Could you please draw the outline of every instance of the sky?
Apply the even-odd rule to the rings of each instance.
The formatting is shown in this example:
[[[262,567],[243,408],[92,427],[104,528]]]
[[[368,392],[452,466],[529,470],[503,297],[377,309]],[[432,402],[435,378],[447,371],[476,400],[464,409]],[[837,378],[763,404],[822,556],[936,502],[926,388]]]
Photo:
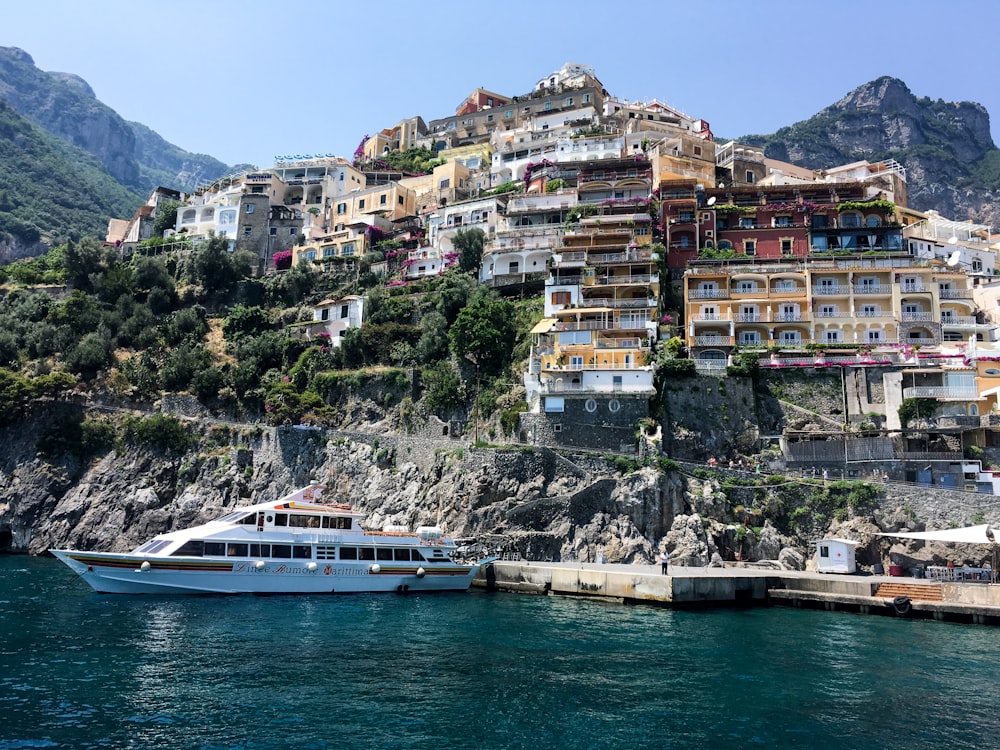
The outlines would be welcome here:
[[[389,0],[374,3],[327,0],[289,5],[271,0],[172,0],[168,4],[146,0],[30,0],[4,3],[0,15],[0,46],[25,49],[42,70],[75,73],[87,81],[100,99],[127,120],[142,122],[176,146],[232,164],[272,165],[276,155],[332,153],[350,158],[363,137],[418,114],[426,121],[449,116],[477,86],[509,97],[531,91],[535,83],[568,62],[590,66],[612,96],[635,101],[657,99],[691,116],[709,121],[717,138],[766,133],[809,117],[867,82],[886,74],[902,80],[917,97],[981,103],[990,112],[993,140],[1000,143],[1000,89],[994,43],[1000,24],[1000,3],[995,0],[838,0],[835,4],[803,0],[687,0],[633,0],[622,5],[594,0],[473,2]]]

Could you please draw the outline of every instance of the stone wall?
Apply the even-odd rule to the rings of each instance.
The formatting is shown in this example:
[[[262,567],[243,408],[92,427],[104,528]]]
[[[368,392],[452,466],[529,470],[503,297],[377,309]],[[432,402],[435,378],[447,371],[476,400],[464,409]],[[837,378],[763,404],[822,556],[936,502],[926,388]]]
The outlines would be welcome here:
[[[649,417],[649,403],[648,398],[621,393],[612,398],[603,397],[583,398],[566,398],[564,412],[522,413],[517,434],[521,441],[528,444],[627,453],[635,453],[637,444],[636,432],[639,421]]]

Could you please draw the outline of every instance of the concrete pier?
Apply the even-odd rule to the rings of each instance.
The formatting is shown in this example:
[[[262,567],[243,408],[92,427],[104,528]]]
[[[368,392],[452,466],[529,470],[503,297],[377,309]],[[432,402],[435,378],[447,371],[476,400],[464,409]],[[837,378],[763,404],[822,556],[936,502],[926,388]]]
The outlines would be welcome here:
[[[659,566],[567,562],[563,563],[523,561],[496,561],[479,570],[473,586],[499,591],[598,598],[626,603],[644,603],[675,607],[720,606],[793,606],[896,616],[920,617],[1000,626],[1000,585],[984,583],[949,583],[921,579],[868,575],[842,575],[748,567],[705,568],[670,566],[669,575],[661,575]]]

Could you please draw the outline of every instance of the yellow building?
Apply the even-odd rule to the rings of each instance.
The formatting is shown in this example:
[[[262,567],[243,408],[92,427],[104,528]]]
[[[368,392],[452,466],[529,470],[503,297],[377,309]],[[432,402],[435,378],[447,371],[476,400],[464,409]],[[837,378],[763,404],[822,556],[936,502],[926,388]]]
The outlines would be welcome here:
[[[695,359],[724,362],[734,346],[794,350],[811,344],[833,348],[839,345],[900,349],[941,345],[942,341],[960,341],[986,332],[976,321],[969,277],[944,266],[918,262],[910,258],[869,258],[857,256],[834,259],[788,261],[755,259],[723,262],[693,262],[684,277],[686,341]]]

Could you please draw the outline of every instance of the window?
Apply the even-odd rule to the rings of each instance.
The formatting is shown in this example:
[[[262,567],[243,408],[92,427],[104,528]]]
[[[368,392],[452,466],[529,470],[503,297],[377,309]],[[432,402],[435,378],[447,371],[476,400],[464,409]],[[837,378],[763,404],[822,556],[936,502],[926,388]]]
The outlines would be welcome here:
[[[570,357],[570,367],[573,369],[581,369],[583,366],[583,357],[579,355],[575,355]]]
[[[290,227],[289,230],[289,234],[293,236],[297,234],[297,228],[295,227]]]
[[[827,343],[841,343],[841,332],[838,330],[834,330],[832,331],[826,331],[824,334],[824,341]]]
[[[320,320],[325,321],[329,319],[329,312],[330,312],[329,308],[323,308],[320,313]]]
[[[343,319],[348,317],[349,309],[349,305],[345,304],[341,306],[340,313],[340,318]]]
[[[246,224],[243,228],[243,232],[244,236],[251,236],[252,234],[252,226]]]
[[[739,341],[740,345],[759,345],[761,340],[760,337],[760,333],[756,331],[744,331],[739,333]]]
[[[755,182],[755,178],[754,173],[750,170],[746,170],[746,184],[752,184]]]
[[[682,222],[691,223],[695,221],[695,211],[681,211],[679,214],[679,221]]]
[[[702,154],[702,150],[701,146],[694,146],[693,149],[693,155],[695,156],[699,156],[699,158]]]
[[[782,239],[780,241],[781,253],[784,255],[791,255],[793,251],[793,241],[790,239]]]
[[[739,221],[739,227],[742,229],[753,229],[755,225],[755,221],[754,217],[741,217]]]
[[[546,102],[544,106],[544,110],[548,111],[552,109],[552,103],[550,102]]]
[[[792,221],[790,216],[775,216],[773,219],[773,227],[788,227],[792,226]]]
[[[553,292],[551,296],[551,303],[554,305],[561,305],[563,306],[571,304],[571,293],[568,291],[560,291],[556,292]]]
[[[829,551],[829,547],[821,544],[820,549],[820,557],[825,558],[829,558],[830,556]]]
[[[363,210],[365,207],[365,199],[360,199],[359,202],[359,210]]]
[[[402,205],[404,204],[404,200],[402,195],[398,196],[398,205]]]
[[[565,100],[565,105],[568,106],[572,106],[573,104],[573,98],[568,96]]]
[[[849,228],[859,228],[862,226],[861,215],[857,213],[849,212],[845,212],[840,215],[840,223],[842,227]]]
[[[519,272],[519,261],[510,261],[509,266],[508,273],[515,274]]]
[[[346,203],[341,202],[343,203],[338,203],[336,207],[336,213],[339,214],[345,214],[346,212]]]
[[[591,99],[591,95],[588,93],[583,95],[583,103],[590,103]]]
[[[356,250],[355,243],[351,242],[349,243],[345,243],[342,248],[341,253],[342,257],[349,257],[354,255]]]
[[[276,227],[271,227],[270,230],[270,235],[273,236],[277,235],[277,231],[278,231]]]
[[[513,114],[513,110],[506,110],[504,114],[505,118],[512,118]]]
[[[833,305],[821,305],[819,311],[819,317],[836,317],[837,313],[837,307]]]
[[[879,216],[875,215],[869,215],[865,217],[865,227],[877,227],[881,226],[881,220]]]
[[[742,293],[746,293],[755,292],[757,289],[757,285],[756,281],[740,281],[738,284],[738,291]]]
[[[813,228],[825,228],[829,225],[828,216],[825,214],[812,214],[811,224]]]
[[[880,315],[880,310],[879,306],[875,305],[862,305],[861,310],[861,317],[874,317]]]
[[[749,256],[755,256],[755,240],[745,240],[744,243],[744,253]],[[720,245],[721,248],[721,242]]]
[[[883,341],[883,336],[881,330],[869,330],[867,333],[867,338],[868,342],[873,343],[877,343]]]
[[[380,205],[386,205],[387,201],[387,196],[386,194],[382,194],[381,196],[380,194]]]
[[[249,214],[254,213],[255,205],[251,203],[250,204],[246,204],[245,209],[245,213]]]

